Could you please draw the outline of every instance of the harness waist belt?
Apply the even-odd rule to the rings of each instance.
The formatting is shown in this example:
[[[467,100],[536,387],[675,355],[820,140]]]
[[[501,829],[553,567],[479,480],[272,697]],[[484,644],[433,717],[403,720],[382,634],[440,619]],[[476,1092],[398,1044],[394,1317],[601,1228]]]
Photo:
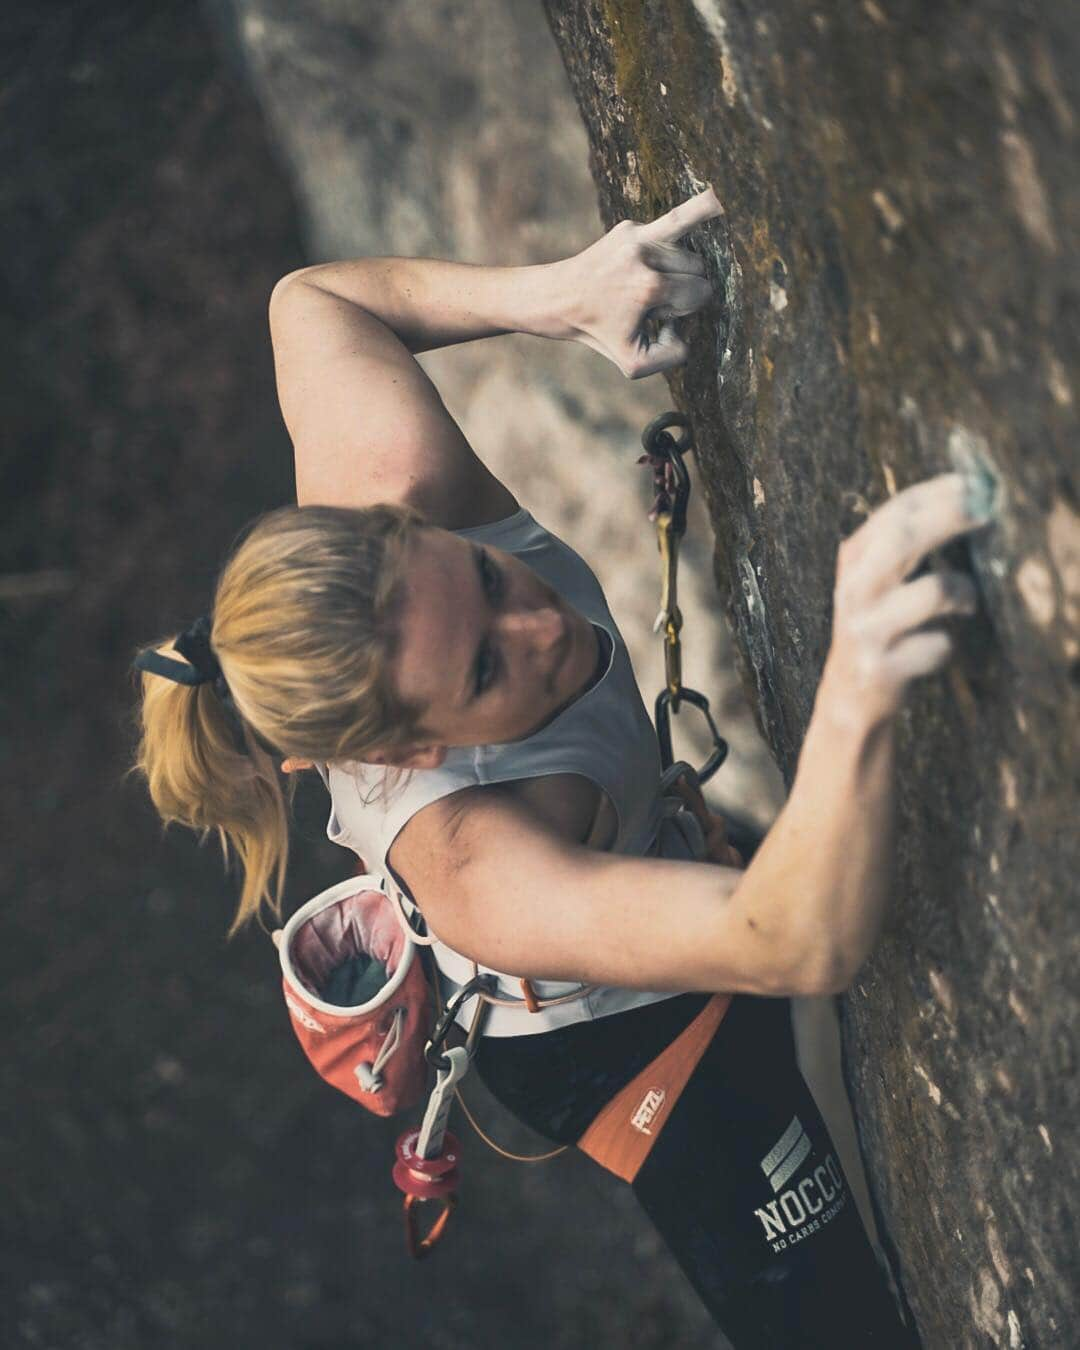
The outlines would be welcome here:
[[[483,1025],[483,1036],[517,1037],[548,1032],[586,1020],[593,1020],[675,997],[680,991],[672,990],[654,991],[612,986],[595,986],[581,999],[545,1007],[536,1013],[529,1013],[519,985],[505,992],[518,995],[517,1006],[488,1006]],[[454,996],[467,980],[452,978],[439,966],[440,993],[444,1004]],[[476,1009],[477,995],[463,1001],[455,1019],[465,1031],[470,1027]],[[542,996],[547,996],[547,985],[535,981],[534,986]],[[474,971],[471,963],[460,971],[462,976],[471,977]],[[504,994],[505,982],[498,990],[500,997]]]

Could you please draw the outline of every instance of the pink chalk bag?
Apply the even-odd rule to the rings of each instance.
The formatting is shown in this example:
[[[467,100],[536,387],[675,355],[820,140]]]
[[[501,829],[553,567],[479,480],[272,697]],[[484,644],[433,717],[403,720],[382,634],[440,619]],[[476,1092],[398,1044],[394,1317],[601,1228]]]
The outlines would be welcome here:
[[[342,881],[316,895],[293,914],[282,931],[279,947],[285,1001],[302,1048],[321,1077],[372,1112],[385,1117],[414,1106],[423,1094],[426,1074],[423,1048],[430,1031],[432,1014],[430,989],[414,942],[382,888],[382,878],[365,873]]]
[[[435,1068],[435,1079],[420,1127],[405,1131],[398,1139],[392,1177],[403,1195],[407,1246],[415,1258],[426,1256],[441,1238],[456,1202],[460,1145],[446,1125],[458,1085],[467,1072],[489,1002],[485,1000],[494,979],[478,972],[442,1008],[435,974],[429,979],[417,946],[431,944],[410,927],[393,882],[365,872],[329,887],[299,908],[277,937],[284,997],[299,1044],[321,1078],[375,1114],[387,1117],[414,1107],[423,1096],[429,1067]],[[447,1047],[445,1043],[462,1003],[478,994],[477,1011],[464,1046]],[[441,1201],[441,1209],[429,1233],[421,1236],[419,1214],[421,1202]],[[524,980],[522,1009],[538,1011],[549,1002],[534,997]]]

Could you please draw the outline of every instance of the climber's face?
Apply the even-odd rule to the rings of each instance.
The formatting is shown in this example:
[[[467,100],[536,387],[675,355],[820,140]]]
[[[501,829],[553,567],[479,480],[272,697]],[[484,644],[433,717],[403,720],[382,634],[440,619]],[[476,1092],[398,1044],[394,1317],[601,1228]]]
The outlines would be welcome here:
[[[502,743],[523,739],[538,730],[578,697],[592,681],[599,657],[598,638],[589,620],[561,597],[529,567],[507,552],[434,527],[424,527],[414,535],[406,559],[397,656],[392,677],[400,696],[423,707],[423,738],[414,748],[421,758],[391,757],[390,762],[432,767],[442,760],[446,747]]]

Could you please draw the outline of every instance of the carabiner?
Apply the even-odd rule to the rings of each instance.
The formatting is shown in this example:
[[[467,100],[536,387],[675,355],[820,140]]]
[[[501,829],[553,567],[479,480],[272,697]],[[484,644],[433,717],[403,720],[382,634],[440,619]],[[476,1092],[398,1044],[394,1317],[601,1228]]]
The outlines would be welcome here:
[[[447,1002],[433,1029],[431,1036],[425,1045],[424,1056],[428,1063],[440,1071],[448,1068],[448,1058],[441,1053],[443,1045],[459,1010],[464,1002],[478,993],[490,992],[495,979],[493,975],[477,975],[472,978],[455,993]]]
[[[679,702],[686,701],[700,710],[706,719],[713,741],[713,748],[701,769],[697,771],[698,782],[704,784],[725,761],[729,749],[728,744],[720,734],[711,714],[707,697],[692,689],[682,686],[677,697]],[[676,698],[666,687],[657,697],[654,710],[657,735],[663,772],[672,766],[673,758],[670,716],[673,710],[677,715],[679,710]]]
[[[456,1192],[452,1191],[438,1198],[443,1207],[426,1236],[420,1236],[419,1205],[435,1203],[435,1198],[425,1199],[411,1194],[404,1196],[403,1207],[407,1248],[410,1254],[416,1261],[429,1256],[442,1237],[458,1199]]]
[[[638,462],[646,459],[652,464],[657,495],[654,512],[669,512],[671,516],[671,528],[676,535],[685,533],[687,508],[690,490],[690,477],[683,460],[683,455],[693,450],[693,437],[690,419],[684,414],[672,411],[660,415],[648,423],[641,438],[645,454]],[[668,433],[667,427],[680,427],[685,434],[679,440]]]

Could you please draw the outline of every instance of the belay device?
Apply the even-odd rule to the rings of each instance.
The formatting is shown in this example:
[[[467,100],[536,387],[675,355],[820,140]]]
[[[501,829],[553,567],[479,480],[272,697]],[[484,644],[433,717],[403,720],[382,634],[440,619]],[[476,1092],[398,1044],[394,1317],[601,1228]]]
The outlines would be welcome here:
[[[375,1114],[387,1117],[413,1108],[422,1100],[430,1068],[436,1073],[421,1124],[398,1137],[392,1175],[403,1193],[407,1246],[413,1257],[426,1257],[441,1238],[454,1207],[459,1180],[460,1143],[446,1127],[455,1096],[482,1138],[506,1157],[538,1163],[565,1151],[565,1146],[531,1158],[507,1154],[483,1134],[458,1094],[490,1005],[509,1003],[492,992],[495,977],[478,971],[442,1006],[437,971],[426,968],[418,947],[431,944],[410,922],[394,878],[361,872],[320,892],[291,915],[278,940],[284,995],[293,1026],[305,1054],[323,1079]],[[663,774],[659,786],[662,836],[675,839],[675,855],[744,865],[724,842],[719,819],[709,813],[699,788],[726,758],[727,746],[713,722],[705,696],[682,685],[680,653],[681,616],[677,603],[678,544],[685,530],[690,481],[682,456],[690,447],[689,420],[680,413],[666,413],[650,422],[641,438],[646,453],[637,461],[651,463],[657,495],[649,518],[656,521],[663,567],[662,604],[654,630],[664,632],[666,683],[654,706]],[[715,994],[680,1036],[603,1108],[577,1145],[612,1173],[631,1181],[727,1009],[731,994]],[[673,759],[670,720],[683,700],[702,711],[714,745],[701,770]],[[665,1083],[663,1112],[645,1132],[626,1128],[634,1121],[626,1108],[657,1082]],[[538,999],[527,978],[520,981],[524,997],[513,1002],[524,1014],[587,995],[591,985],[554,1000]],[[446,1040],[465,1001],[480,995],[464,1045],[447,1046]],[[419,1207],[437,1200],[442,1206],[427,1235],[420,1234]],[[743,825],[733,837],[743,855],[752,853],[759,839]],[[676,424],[685,430],[678,442],[666,430]],[[721,851],[710,854],[705,836]]]

